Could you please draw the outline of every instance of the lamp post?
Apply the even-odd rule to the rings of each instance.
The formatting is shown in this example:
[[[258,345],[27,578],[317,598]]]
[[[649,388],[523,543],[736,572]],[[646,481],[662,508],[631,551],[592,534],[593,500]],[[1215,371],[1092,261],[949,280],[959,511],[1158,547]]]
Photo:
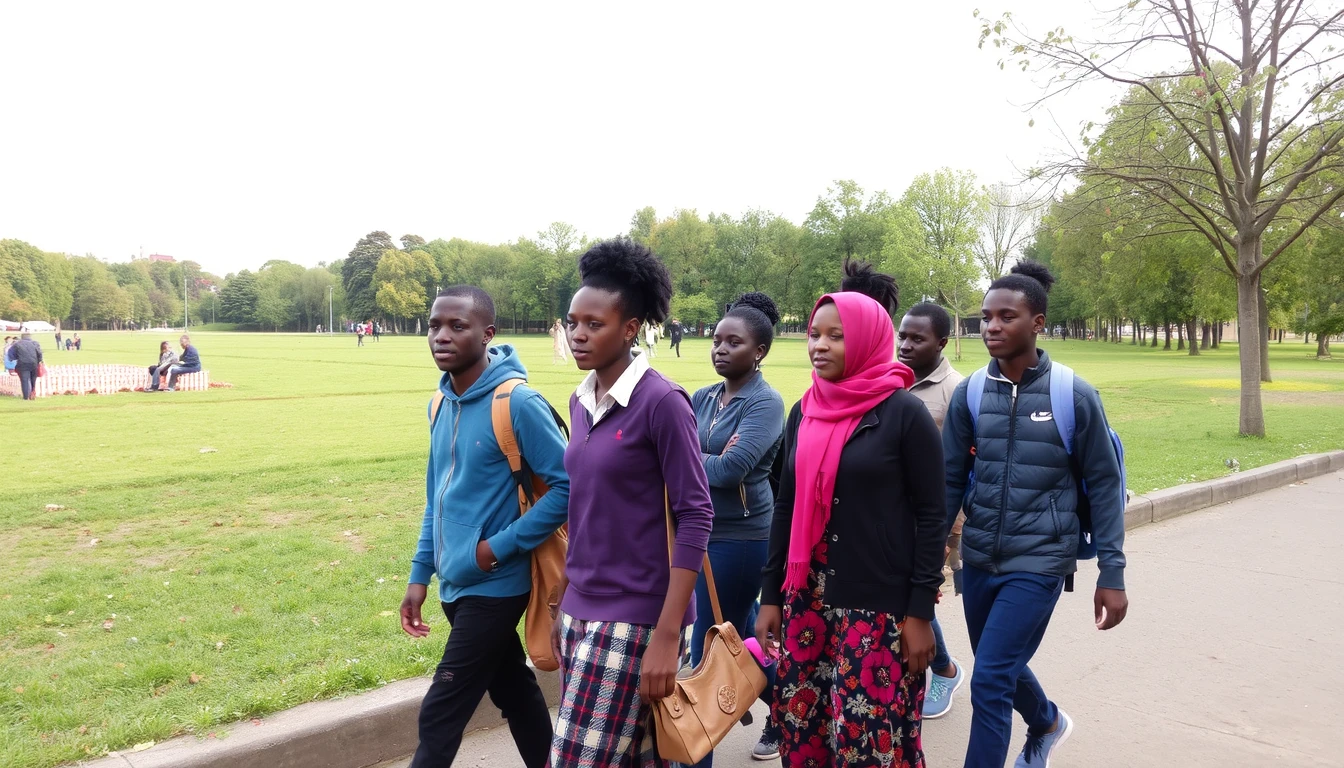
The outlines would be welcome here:
[[[187,281],[187,277],[185,269],[183,269],[184,302],[184,333],[188,333],[188,304]]]
[[[328,332],[329,334],[333,333],[334,314],[333,303],[333,294],[334,286],[330,285],[328,287],[329,301],[329,319]]]

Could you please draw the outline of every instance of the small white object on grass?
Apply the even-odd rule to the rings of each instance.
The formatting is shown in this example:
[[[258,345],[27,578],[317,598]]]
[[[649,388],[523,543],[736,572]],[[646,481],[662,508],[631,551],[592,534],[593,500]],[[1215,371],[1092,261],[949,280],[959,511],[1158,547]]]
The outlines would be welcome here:
[[[218,452],[217,449],[210,447],[202,447],[199,452],[202,454],[213,453]]]

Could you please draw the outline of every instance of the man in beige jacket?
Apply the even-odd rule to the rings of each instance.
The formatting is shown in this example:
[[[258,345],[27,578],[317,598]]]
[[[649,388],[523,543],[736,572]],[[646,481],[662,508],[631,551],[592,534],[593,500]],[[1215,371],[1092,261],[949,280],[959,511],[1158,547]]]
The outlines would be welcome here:
[[[950,336],[951,320],[944,308],[930,302],[922,302],[911,307],[901,320],[898,331],[898,360],[911,368],[917,379],[909,390],[924,403],[940,430],[953,393],[963,378],[942,354]],[[930,667],[930,681],[923,708],[923,718],[934,719],[945,715],[951,708],[953,696],[965,681],[964,670],[948,653],[939,624],[934,620],[936,655]],[[959,593],[960,541],[964,514],[959,514],[948,538],[948,564],[953,569],[954,583]]]

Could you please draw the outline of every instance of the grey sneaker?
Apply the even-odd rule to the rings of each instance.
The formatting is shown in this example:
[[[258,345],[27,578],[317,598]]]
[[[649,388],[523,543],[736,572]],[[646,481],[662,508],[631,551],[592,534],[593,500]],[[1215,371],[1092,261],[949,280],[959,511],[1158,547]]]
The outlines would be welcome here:
[[[780,742],[776,740],[768,740],[772,738],[763,732],[761,738],[752,750],[752,759],[759,761],[767,761],[780,759]]]
[[[928,688],[926,692],[922,710],[922,719],[937,719],[947,714],[953,704],[953,696],[965,682],[965,670],[956,659],[951,659],[957,670],[954,677],[944,677],[930,671]]]
[[[1058,714],[1057,728],[1053,732],[1046,734],[1034,735],[1029,732],[1022,752],[1014,763],[1014,768],[1049,768],[1051,755],[1055,749],[1066,741],[1070,735],[1073,727],[1073,723],[1070,717],[1061,709]]]

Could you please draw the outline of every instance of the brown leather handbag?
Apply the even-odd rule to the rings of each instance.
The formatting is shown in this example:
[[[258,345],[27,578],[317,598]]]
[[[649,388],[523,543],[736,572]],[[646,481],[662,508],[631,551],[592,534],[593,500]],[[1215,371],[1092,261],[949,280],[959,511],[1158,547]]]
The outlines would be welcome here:
[[[696,763],[711,753],[750,708],[766,686],[765,675],[743,642],[733,624],[723,619],[709,558],[706,553],[703,566],[715,623],[707,632],[701,662],[693,669],[683,669],[678,675],[673,694],[654,703],[653,712],[656,747],[662,759],[688,764]],[[668,514],[669,550],[673,540],[673,528],[669,505]]]

